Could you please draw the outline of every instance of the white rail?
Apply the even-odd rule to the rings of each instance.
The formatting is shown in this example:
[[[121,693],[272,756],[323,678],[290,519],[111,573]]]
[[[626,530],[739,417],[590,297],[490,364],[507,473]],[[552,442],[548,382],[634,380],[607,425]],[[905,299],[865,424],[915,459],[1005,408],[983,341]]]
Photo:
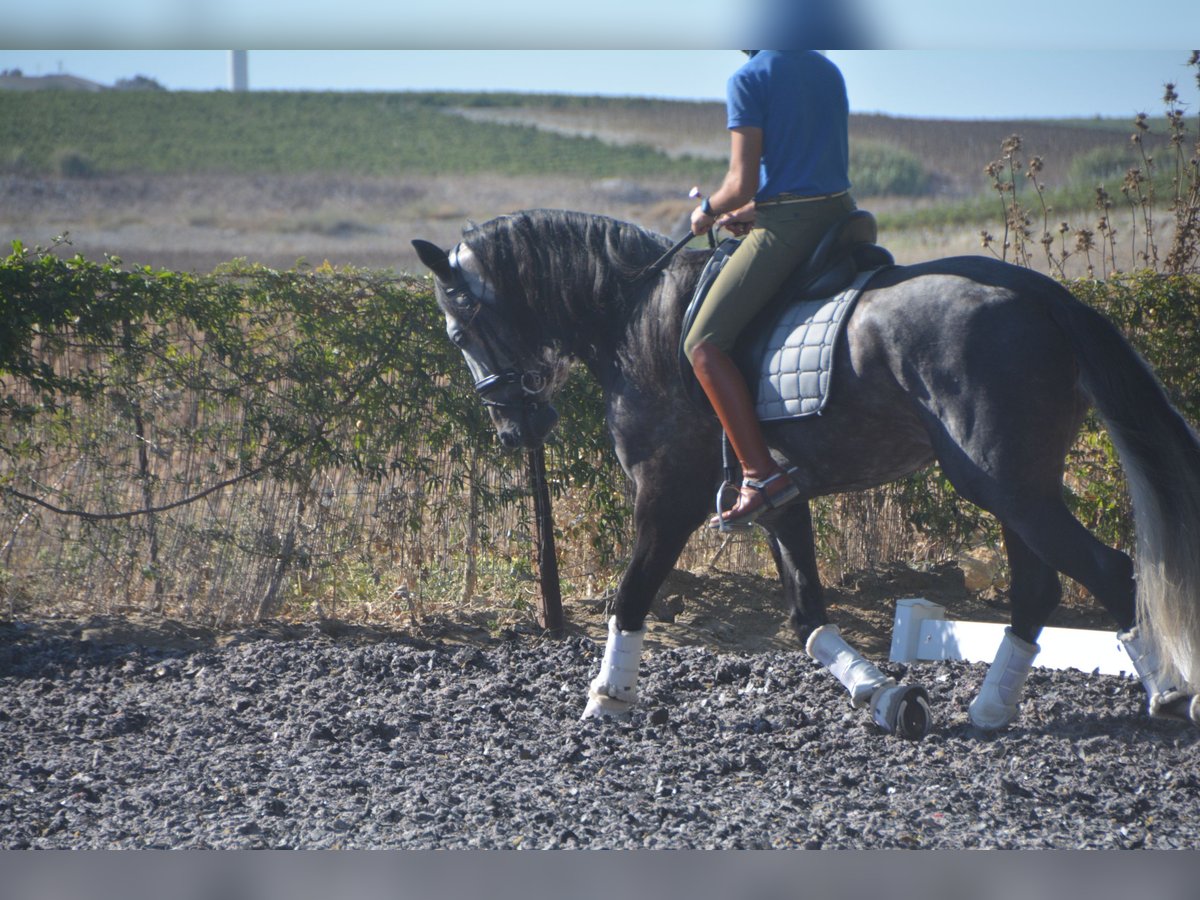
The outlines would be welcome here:
[[[951,620],[945,618],[945,608],[922,597],[897,600],[890,657],[895,662],[948,659],[990,663],[994,658],[1003,636],[1005,625]],[[1035,660],[1035,666],[1057,669],[1072,668],[1087,672],[1134,676],[1133,666],[1114,630],[1110,632],[1068,628],[1046,627],[1037,640],[1041,650]]]

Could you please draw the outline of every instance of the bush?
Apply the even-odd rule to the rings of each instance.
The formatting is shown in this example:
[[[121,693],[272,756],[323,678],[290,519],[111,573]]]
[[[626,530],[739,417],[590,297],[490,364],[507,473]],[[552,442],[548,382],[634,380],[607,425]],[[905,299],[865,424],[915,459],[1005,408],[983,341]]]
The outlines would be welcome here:
[[[54,153],[54,172],[60,176],[78,178],[88,178],[97,174],[97,169],[93,160],[87,155],[80,151],[73,149],[64,149]]]
[[[244,621],[275,613],[290,598],[336,589],[344,572],[374,572],[383,603],[403,585],[406,596],[419,596],[476,557],[519,558],[525,551],[527,490],[520,467],[502,455],[425,280],[356,270],[277,271],[234,263],[209,276],[137,269],[26,250],[17,243],[0,270],[0,378],[0,529],[6,536],[3,565],[12,574],[10,595],[45,603],[76,596],[97,612],[121,598],[188,618]],[[565,427],[548,453],[556,493],[575,487],[598,523],[566,550],[591,571],[594,547],[611,559],[626,514],[593,383],[573,378],[562,400]]]
[[[894,195],[903,196],[918,196],[927,193],[930,188],[930,176],[915,156],[888,144],[868,141],[858,141],[850,145],[850,172],[855,194],[862,197]]]
[[[1120,183],[1130,168],[1135,165],[1136,160],[1131,148],[1127,146],[1107,146],[1094,148],[1078,155],[1072,159],[1068,171],[1068,182],[1085,184],[1091,190],[1098,184]]]

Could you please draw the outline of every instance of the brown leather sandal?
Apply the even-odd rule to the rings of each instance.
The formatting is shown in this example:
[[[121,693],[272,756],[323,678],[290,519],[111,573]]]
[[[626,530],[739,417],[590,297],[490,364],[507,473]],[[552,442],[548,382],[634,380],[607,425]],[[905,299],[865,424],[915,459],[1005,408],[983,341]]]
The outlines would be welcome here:
[[[765,479],[759,480],[747,478],[743,479],[738,500],[730,510],[724,511],[710,520],[709,526],[720,531],[727,531],[742,528],[749,528],[763,513],[783,506],[799,497],[800,491],[791,477],[791,471],[781,470]],[[769,487],[781,479],[783,483],[773,490]]]

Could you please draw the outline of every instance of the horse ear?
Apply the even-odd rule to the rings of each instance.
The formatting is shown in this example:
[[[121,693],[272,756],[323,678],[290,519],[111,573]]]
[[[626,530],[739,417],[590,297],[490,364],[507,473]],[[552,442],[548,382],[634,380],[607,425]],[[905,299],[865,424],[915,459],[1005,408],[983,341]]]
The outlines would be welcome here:
[[[447,283],[453,280],[453,270],[447,253],[436,245],[430,242],[418,239],[411,241],[422,263],[431,270],[438,280]]]

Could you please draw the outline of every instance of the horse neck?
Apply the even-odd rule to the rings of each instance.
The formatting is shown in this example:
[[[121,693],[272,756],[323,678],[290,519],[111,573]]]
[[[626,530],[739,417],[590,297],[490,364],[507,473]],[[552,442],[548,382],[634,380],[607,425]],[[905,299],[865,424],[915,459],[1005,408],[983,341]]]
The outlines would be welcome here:
[[[673,301],[697,273],[678,255],[666,272],[639,274],[639,267],[648,267],[665,250],[635,226],[604,217],[552,211],[531,211],[516,217],[495,221],[500,235],[520,234],[519,243],[500,245],[518,247],[509,257],[524,260],[528,274],[506,294],[523,299],[525,324],[539,333],[542,344],[562,358],[582,360],[604,385],[627,367],[648,369],[646,360],[657,356],[674,361],[682,306]],[[645,260],[615,259],[614,247],[639,247]]]
[[[594,320],[577,328],[579,340],[573,355],[582,361],[604,387],[610,387],[617,381],[636,384],[643,390],[652,393],[670,392],[678,386],[678,354],[683,310],[691,291],[689,278],[662,275],[646,278],[644,287],[626,297],[624,303],[606,303],[602,297],[593,306]]]
[[[572,276],[559,286],[554,296],[542,297],[530,311],[533,317],[540,322],[550,343],[558,344],[564,354],[581,361],[598,376],[608,373],[636,340],[647,316],[654,316],[660,292],[655,279],[647,278],[644,284],[630,284],[630,275],[615,271],[610,260],[580,252],[573,257],[579,261],[572,268]],[[596,289],[596,285],[605,285],[607,289]]]

